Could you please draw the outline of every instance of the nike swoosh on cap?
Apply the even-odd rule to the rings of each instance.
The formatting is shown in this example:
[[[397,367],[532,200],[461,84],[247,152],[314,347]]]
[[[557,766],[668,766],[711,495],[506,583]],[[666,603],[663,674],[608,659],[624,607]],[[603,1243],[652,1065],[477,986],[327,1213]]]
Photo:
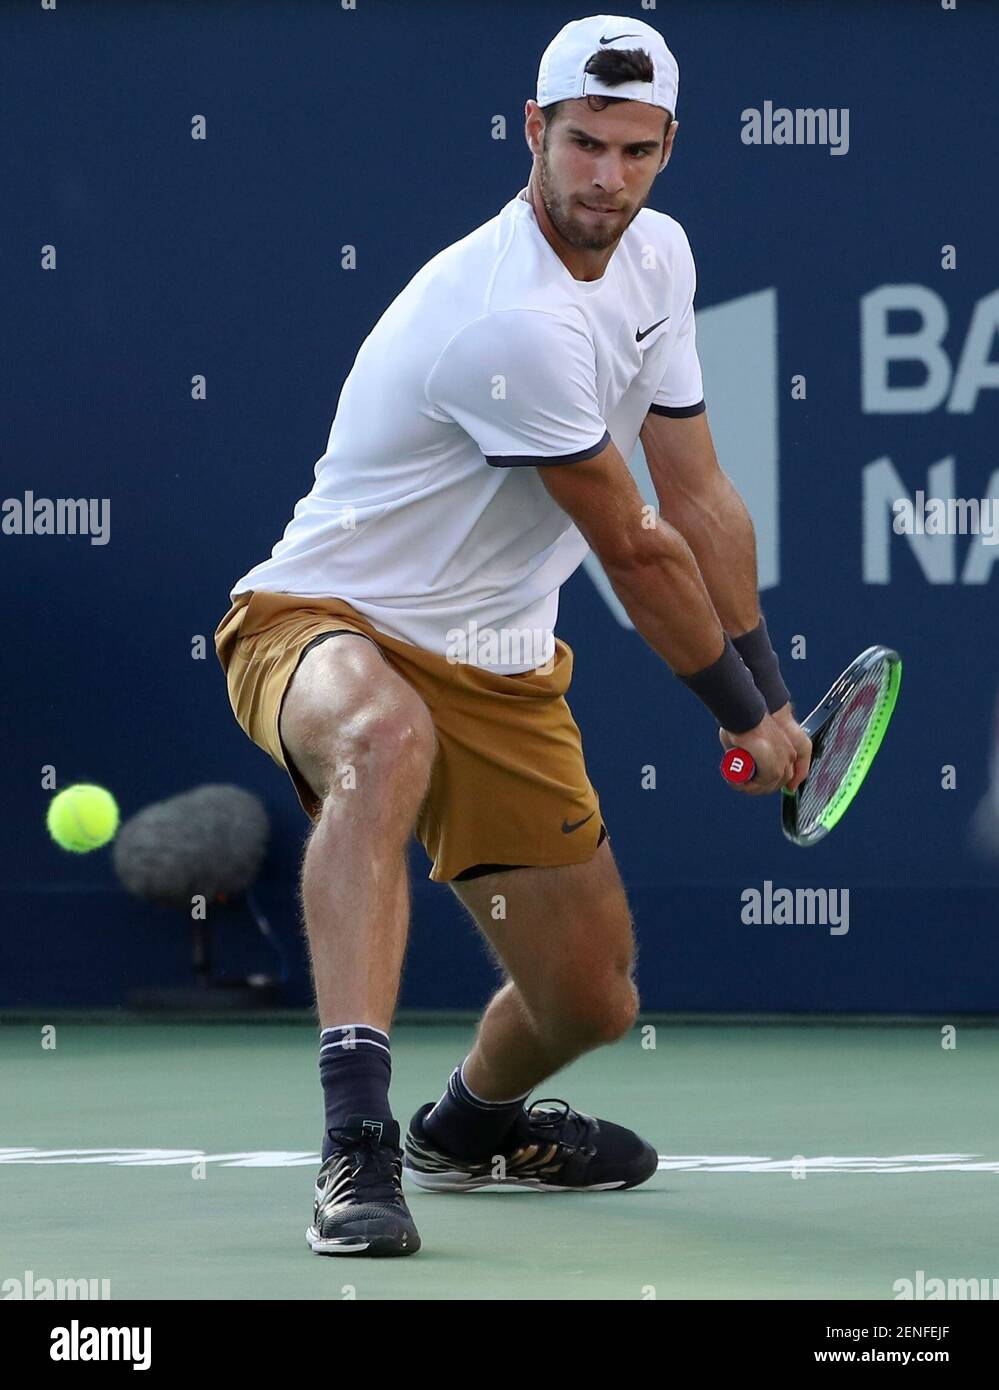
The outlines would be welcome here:
[[[607,37],[601,36],[599,40],[600,43],[610,43],[618,39],[632,36],[636,37],[641,36],[635,32],[629,32],[620,35]]]

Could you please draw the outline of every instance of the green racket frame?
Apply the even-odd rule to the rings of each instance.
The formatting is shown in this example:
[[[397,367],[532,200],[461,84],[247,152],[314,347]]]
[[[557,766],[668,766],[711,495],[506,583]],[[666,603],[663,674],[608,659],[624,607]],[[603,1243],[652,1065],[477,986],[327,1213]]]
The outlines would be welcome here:
[[[799,795],[807,785],[808,779],[792,793],[782,789],[781,818],[783,834],[795,844],[806,847],[818,842],[836,826],[855,797],[867,775],[880,748],[895,707],[901,683],[902,662],[898,652],[883,646],[872,646],[859,655],[840,676],[823,699],[801,724],[813,742],[813,760],[820,755],[824,739],[836,714],[848,700],[859,682],[873,667],[886,664],[888,678],[862,739],[836,791],[822,812],[815,827],[805,835],[799,829]]]

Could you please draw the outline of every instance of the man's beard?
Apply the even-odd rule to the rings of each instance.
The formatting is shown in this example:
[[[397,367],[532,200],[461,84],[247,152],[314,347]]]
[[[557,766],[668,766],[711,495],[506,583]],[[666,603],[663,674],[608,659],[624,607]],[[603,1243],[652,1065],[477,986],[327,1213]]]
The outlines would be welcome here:
[[[552,187],[548,154],[543,151],[539,166],[539,184],[542,200],[553,226],[566,243],[579,249],[604,250],[616,242],[644,205],[643,199],[625,220],[620,215],[607,219],[608,225],[602,228],[597,221],[592,225],[586,224],[578,209],[580,205],[577,200],[564,198],[556,193]]]

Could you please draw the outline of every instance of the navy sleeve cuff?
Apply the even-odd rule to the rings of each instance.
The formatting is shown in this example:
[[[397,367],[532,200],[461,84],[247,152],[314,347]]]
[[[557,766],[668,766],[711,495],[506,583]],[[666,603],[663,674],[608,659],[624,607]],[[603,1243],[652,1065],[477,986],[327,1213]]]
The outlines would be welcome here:
[[[577,452],[561,456],[484,456],[488,465],[496,467],[529,466],[542,466],[575,463],[591,458],[604,451],[611,441],[610,433],[605,429],[603,436],[596,444]]]
[[[661,415],[671,418],[685,418],[695,416],[706,411],[706,407],[704,399],[695,404],[681,407],[664,406],[655,404],[650,405],[648,413]]]

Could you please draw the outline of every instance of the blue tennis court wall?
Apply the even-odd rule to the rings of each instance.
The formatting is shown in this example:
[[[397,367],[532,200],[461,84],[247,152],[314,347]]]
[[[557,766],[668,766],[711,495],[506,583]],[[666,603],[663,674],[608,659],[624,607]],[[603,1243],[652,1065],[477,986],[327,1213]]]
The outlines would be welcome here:
[[[429,257],[492,216],[528,179],[522,115],[543,46],[578,7],[558,6],[359,3],[351,10],[335,4],[26,6],[4,10],[3,294],[6,362],[2,497],[109,499],[109,538],[0,534],[7,631],[2,653],[9,751],[3,768],[0,1005],[113,1004],[134,986],[186,980],[184,920],[128,900],[115,885],[108,854],[64,856],[45,837],[43,770],[112,787],[125,813],[205,781],[235,781],[264,797],[275,825],[259,896],[292,960],[288,1002],[310,998],[294,884],[306,825],[287,780],[236,728],[210,640],[234,580],[268,552],[310,481],[355,352],[385,306]],[[696,1010],[996,1011],[999,869],[972,853],[968,824],[988,788],[998,668],[999,547],[984,535],[896,536],[890,502],[897,497],[999,498],[999,296],[993,95],[999,6],[873,1],[826,6],[679,1],[618,8],[659,25],[680,60],[679,138],[649,202],[685,225],[697,259],[699,332],[709,414],[723,464],[746,496],[758,527],[763,605],[799,710],[805,712],[854,653],[879,640],[906,659],[900,708],[869,785],[833,837],[805,852],[782,841],[776,799],[740,798],[721,783],[714,723],[617,613],[598,574],[583,568],[563,591],[561,633],[577,654],[571,701],[637,921],[644,1006]],[[485,999],[495,977],[448,889],[426,883],[427,860],[414,846],[414,923],[402,1004],[467,1008]],[[744,893],[766,886],[848,891],[848,929],[743,922]],[[825,144],[746,143],[772,132],[780,109],[833,113]],[[219,966],[268,963],[258,939],[226,929]]]

